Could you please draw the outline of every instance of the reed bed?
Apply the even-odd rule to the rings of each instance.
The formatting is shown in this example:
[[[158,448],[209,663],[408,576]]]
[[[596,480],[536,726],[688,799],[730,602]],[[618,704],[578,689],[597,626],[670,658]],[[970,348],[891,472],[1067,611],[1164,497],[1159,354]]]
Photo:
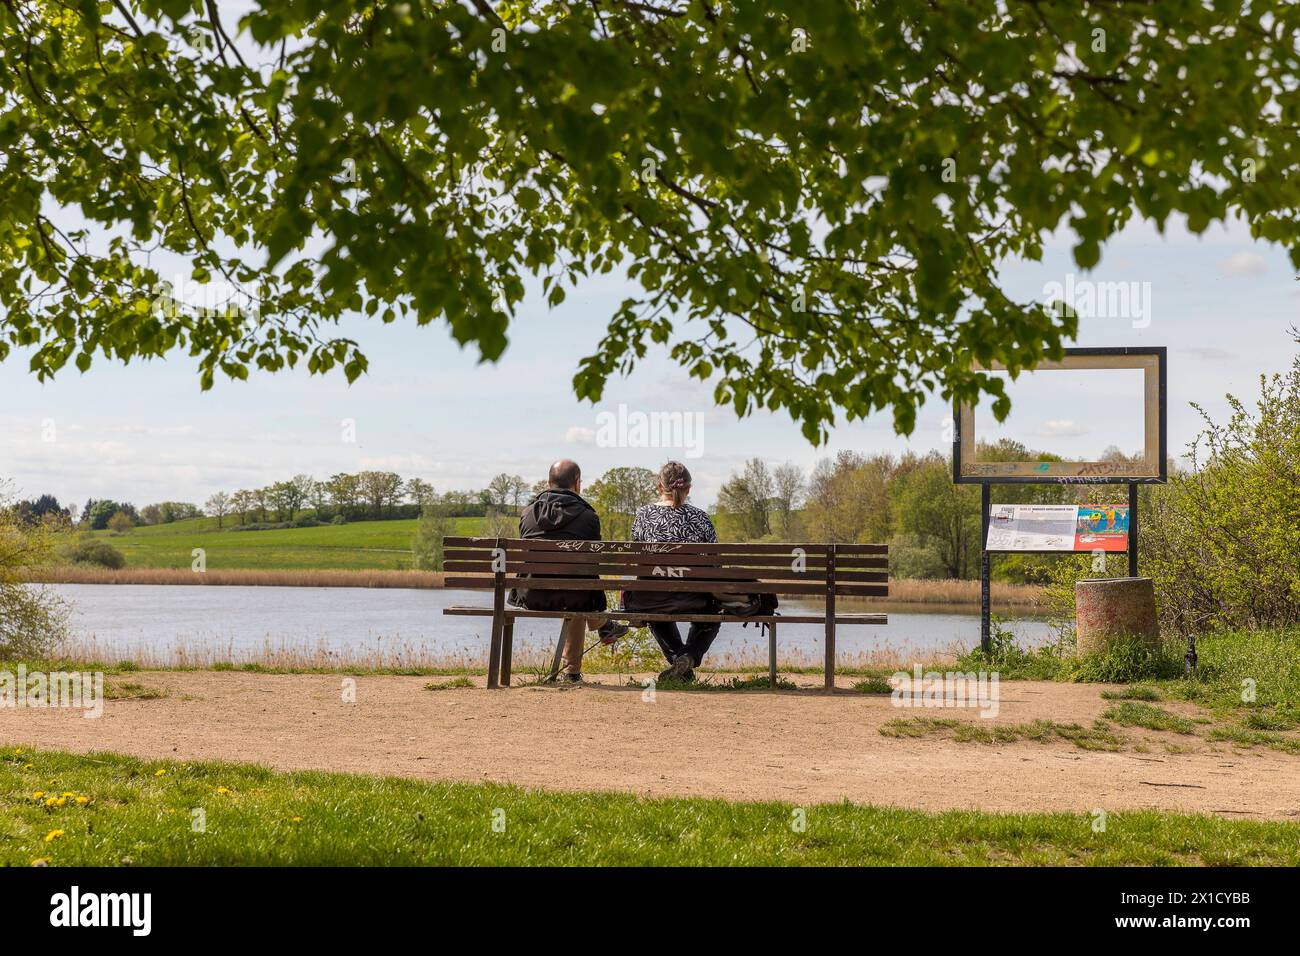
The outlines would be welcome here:
[[[266,641],[258,648],[195,644],[181,640],[165,646],[129,645],[98,641],[92,636],[67,639],[52,657],[68,665],[95,664],[113,668],[125,663],[142,670],[225,670],[240,669],[285,672],[386,673],[432,675],[487,672],[487,640],[447,651],[396,640],[378,640],[367,646],[349,649]],[[927,666],[952,663],[964,649],[956,645],[945,650],[885,647],[838,655],[837,670],[849,673],[907,669],[918,663]],[[705,671],[767,671],[767,645],[757,643],[710,655]],[[629,673],[658,670],[664,664],[656,652],[621,664],[594,654],[584,662],[584,670],[593,673]],[[516,646],[513,671],[522,679],[549,668],[552,651],[538,646]],[[781,670],[820,672],[824,659],[816,649],[782,648],[778,663]]]
[[[902,579],[892,578],[889,583],[890,594],[888,600],[902,604],[921,604],[978,605],[980,601],[980,582],[976,580],[950,579]],[[991,586],[991,595],[993,603],[1001,607],[1009,606],[1024,609],[1036,609],[1042,606],[1042,586],[993,582]]]
[[[481,649],[469,646],[451,651],[433,649],[406,641],[375,639],[355,648],[340,649],[324,645],[305,645],[299,642],[265,640],[260,646],[236,648],[232,643],[189,642],[183,638],[163,645],[131,644],[98,640],[92,635],[69,638],[56,649],[57,659],[74,663],[100,663],[113,666],[128,662],[138,668],[163,670],[262,669],[277,671],[321,671],[426,673],[486,671],[487,657],[486,641]]]

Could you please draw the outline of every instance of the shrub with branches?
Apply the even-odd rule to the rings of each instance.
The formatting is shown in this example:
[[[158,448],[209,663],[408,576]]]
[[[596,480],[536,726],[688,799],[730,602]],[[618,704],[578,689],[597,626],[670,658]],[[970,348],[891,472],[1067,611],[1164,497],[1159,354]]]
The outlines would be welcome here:
[[[47,523],[32,524],[22,522],[12,509],[7,495],[0,494],[0,660],[43,656],[53,649],[66,635],[67,606],[51,588],[25,583],[32,570],[53,562],[57,527]]]
[[[1300,358],[1296,356],[1288,373],[1261,377],[1260,395],[1252,408],[1229,394],[1231,414],[1227,423],[1217,424],[1197,405],[1206,426],[1190,447],[1191,471],[1174,476],[1160,494],[1152,495],[1149,512],[1143,515],[1140,546],[1143,570],[1155,579],[1164,626],[1180,634],[1214,628],[1257,628],[1300,624]]]

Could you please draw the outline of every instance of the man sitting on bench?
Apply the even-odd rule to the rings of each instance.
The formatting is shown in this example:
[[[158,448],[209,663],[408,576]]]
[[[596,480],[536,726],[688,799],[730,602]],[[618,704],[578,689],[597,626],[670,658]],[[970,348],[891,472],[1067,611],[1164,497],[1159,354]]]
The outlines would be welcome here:
[[[571,460],[559,460],[552,465],[548,474],[548,487],[526,506],[521,516],[519,525],[521,538],[599,540],[601,536],[600,518],[592,507],[581,496],[581,474],[579,466]],[[533,610],[580,612],[576,616],[564,620],[560,681],[573,684],[582,683],[581,664],[588,621],[581,612],[597,612],[607,610],[605,590],[577,591],[521,588],[512,591],[509,599],[511,604]],[[602,643],[610,643],[629,632],[628,625],[607,621],[598,628]]]

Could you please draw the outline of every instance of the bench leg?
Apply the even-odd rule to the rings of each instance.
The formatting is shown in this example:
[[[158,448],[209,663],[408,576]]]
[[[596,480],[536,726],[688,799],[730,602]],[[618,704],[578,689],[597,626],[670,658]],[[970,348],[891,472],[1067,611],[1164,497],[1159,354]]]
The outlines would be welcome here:
[[[769,624],[769,683],[772,688],[777,687],[777,646],[776,623]]]
[[[826,691],[834,691],[835,687],[835,624],[832,616],[828,621],[826,628],[825,647],[824,686]],[[829,613],[834,614],[833,610]]]
[[[555,682],[558,678],[559,671],[561,666],[565,637],[565,627],[567,623],[567,619],[561,619],[561,625],[551,667],[547,678],[547,682]]]
[[[494,610],[491,629],[487,682],[487,687],[492,690],[498,687],[498,675],[501,657],[502,639],[505,624],[504,597],[499,581],[494,598]],[[498,574],[498,579],[503,576]]]
[[[826,617],[825,634],[825,658],[824,679],[826,691],[833,692],[835,687],[836,598],[835,585],[836,561],[836,549],[834,544],[829,546],[827,557],[826,597],[825,608]]]
[[[487,679],[487,689],[496,689],[499,685],[498,677],[500,662],[501,640],[502,631],[494,626],[491,630]]]
[[[511,677],[513,635],[514,619],[507,619],[504,625],[502,636],[502,644],[500,666],[500,686],[509,688]]]

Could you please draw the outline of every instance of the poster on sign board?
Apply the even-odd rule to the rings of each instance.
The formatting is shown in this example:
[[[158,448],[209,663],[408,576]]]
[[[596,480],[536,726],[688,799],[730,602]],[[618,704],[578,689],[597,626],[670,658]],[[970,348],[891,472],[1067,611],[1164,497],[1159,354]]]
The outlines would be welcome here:
[[[1105,505],[1101,506],[1079,506],[1074,551],[1094,551],[1098,550],[1120,552],[1128,549],[1129,509],[1127,505]]]
[[[986,550],[1016,552],[1057,552],[1126,551],[1128,543],[1128,507],[1120,505],[1091,506],[1002,504],[991,506]]]

